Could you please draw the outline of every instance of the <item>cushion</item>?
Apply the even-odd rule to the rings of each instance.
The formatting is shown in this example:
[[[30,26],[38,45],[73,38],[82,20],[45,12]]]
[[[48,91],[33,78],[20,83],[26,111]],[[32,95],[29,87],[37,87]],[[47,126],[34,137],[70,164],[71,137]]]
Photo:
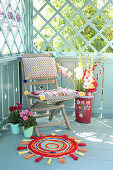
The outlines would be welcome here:
[[[25,58],[21,59],[23,60],[24,69],[25,77],[26,80],[31,79],[35,79],[43,77],[46,78],[53,77],[57,77],[57,75],[58,77],[55,63],[55,59],[52,57],[37,57],[33,58]]]
[[[33,91],[28,94],[28,96],[30,96],[36,98],[40,100],[40,96],[44,96],[45,100],[48,101],[59,101],[71,99],[77,97],[76,91],[71,89],[65,88],[58,88],[60,89],[47,90],[43,90]]]

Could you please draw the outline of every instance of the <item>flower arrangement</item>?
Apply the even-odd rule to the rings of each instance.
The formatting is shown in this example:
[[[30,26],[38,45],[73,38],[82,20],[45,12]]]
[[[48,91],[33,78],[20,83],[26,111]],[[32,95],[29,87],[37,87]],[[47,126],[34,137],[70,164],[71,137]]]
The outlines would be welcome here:
[[[17,124],[19,123],[20,119],[20,113],[22,109],[22,105],[18,103],[17,104],[16,102],[17,106],[10,106],[9,108],[10,114],[8,118],[8,123]]]
[[[80,51],[79,53],[79,57],[78,68],[77,66],[74,70],[74,80],[72,77],[73,74],[71,73],[72,72],[67,70],[69,69],[61,66],[57,63],[56,64],[59,69],[58,70],[60,74],[61,72],[63,76],[67,76],[71,80],[74,85],[74,88],[79,91],[87,92],[91,92],[92,93],[96,91],[98,86],[98,82],[97,84],[98,79],[101,74],[104,67],[105,60],[105,56],[101,58],[97,61],[94,62],[94,64],[93,64],[94,58],[94,54],[91,60],[91,64],[89,60],[89,56],[88,54],[87,61],[87,66],[84,70],[83,67]],[[94,71],[98,64],[100,64],[101,62],[101,67],[99,71],[96,75],[96,78],[94,78]]]
[[[34,128],[37,124],[36,119],[33,115],[33,112],[26,110],[25,110],[21,112],[20,115],[20,119],[19,126],[23,126],[25,130],[26,129],[27,129],[33,126]]]

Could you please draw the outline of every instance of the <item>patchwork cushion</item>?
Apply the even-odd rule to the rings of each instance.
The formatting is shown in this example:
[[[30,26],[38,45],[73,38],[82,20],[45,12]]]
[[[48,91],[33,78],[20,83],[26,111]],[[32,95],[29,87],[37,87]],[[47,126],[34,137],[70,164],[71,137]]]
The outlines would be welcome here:
[[[30,79],[34,79],[42,77],[46,78],[49,77],[57,77],[57,75],[58,77],[55,63],[55,59],[52,57],[37,57],[35,58],[23,58],[23,63],[24,67],[25,77],[26,80]]]
[[[44,96],[46,101],[59,101],[71,99],[77,97],[76,91],[71,89],[65,88],[58,88],[60,89],[46,90],[40,90],[31,92],[27,95],[38,99],[40,99],[40,96]]]

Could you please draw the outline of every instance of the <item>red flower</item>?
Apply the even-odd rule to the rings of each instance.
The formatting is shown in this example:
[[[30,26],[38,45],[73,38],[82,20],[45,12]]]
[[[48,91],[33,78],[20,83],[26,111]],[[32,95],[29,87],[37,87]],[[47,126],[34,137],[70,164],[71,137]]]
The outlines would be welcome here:
[[[16,106],[12,107],[15,109],[13,110],[17,110],[17,107]]]
[[[95,90],[96,92],[96,90],[98,86],[97,82],[92,82],[92,83],[95,87],[93,89],[89,89],[89,92],[93,93]]]
[[[14,107],[12,105],[10,108],[9,106],[9,111],[12,112],[14,111]]]
[[[19,111],[22,110],[22,105],[18,103],[15,103],[19,106],[17,108]]]
[[[96,82],[91,83],[97,88],[98,87],[98,83]]]
[[[83,78],[83,80],[86,75],[87,70],[86,68],[84,72]]]
[[[22,104],[18,105],[18,109],[19,111],[22,110],[22,105],[20,105]]]

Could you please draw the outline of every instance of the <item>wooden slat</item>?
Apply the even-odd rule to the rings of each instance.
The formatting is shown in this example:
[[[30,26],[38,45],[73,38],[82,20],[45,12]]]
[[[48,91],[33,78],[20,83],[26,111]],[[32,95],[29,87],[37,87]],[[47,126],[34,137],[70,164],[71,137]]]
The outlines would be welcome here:
[[[41,57],[52,57],[54,55],[51,53],[47,54],[22,54],[21,56],[24,58],[28,58]]]
[[[38,111],[44,111],[57,109],[65,106],[63,105],[65,104],[61,104],[61,105],[49,107],[43,108],[41,108],[32,109],[30,110],[35,112]]]
[[[104,69],[104,81],[103,88],[104,86],[103,91],[103,109],[113,109],[113,75],[112,77],[113,71],[113,65],[109,60],[109,63],[106,63]],[[111,112],[112,114],[112,111]]]
[[[35,118],[39,118],[46,117],[51,115],[51,113],[46,114],[48,113],[45,114],[35,115],[34,116]]]
[[[38,81],[28,82],[24,84],[26,85],[31,85],[44,84],[55,83],[55,80],[43,80],[42,81]]]

